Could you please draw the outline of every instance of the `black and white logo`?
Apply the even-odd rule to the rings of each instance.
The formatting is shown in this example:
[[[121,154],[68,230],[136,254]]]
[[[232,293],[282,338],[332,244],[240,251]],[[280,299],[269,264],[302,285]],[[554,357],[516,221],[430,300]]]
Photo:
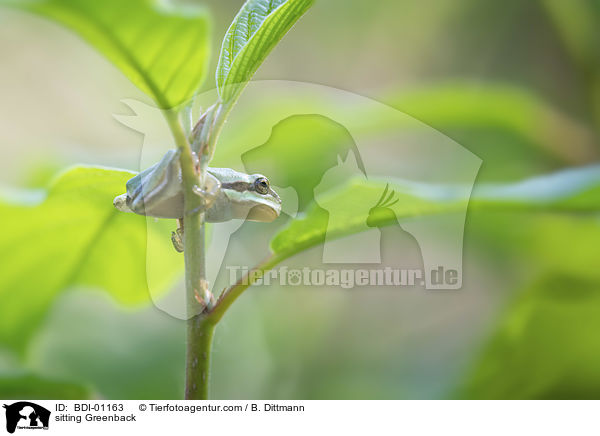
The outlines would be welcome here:
[[[50,411],[43,407],[31,402],[21,401],[8,405],[2,405],[6,410],[6,430],[10,433],[14,433],[16,429],[48,429],[50,416]]]

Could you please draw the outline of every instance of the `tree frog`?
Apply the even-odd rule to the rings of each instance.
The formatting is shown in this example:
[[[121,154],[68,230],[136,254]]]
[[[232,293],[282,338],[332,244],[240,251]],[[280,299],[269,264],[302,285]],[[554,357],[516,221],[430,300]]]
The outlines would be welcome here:
[[[270,222],[277,218],[281,211],[281,199],[271,187],[267,178],[260,174],[249,175],[226,168],[208,168],[205,177],[205,188],[196,187],[195,192],[202,197],[206,221],[213,223],[223,222],[235,219],[242,219],[261,222]],[[182,220],[184,213],[184,201],[181,170],[179,161],[180,151],[170,149],[158,163],[140,173],[126,183],[126,193],[118,196],[114,199],[114,206],[120,211],[161,218],[169,218]],[[178,241],[172,240],[178,249]]]

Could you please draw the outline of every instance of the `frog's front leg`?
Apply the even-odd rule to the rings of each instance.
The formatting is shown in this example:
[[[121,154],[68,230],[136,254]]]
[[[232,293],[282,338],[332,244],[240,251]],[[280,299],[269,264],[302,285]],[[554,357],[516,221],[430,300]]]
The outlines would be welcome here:
[[[205,177],[205,188],[203,189],[196,185],[193,188],[193,192],[197,195],[201,197],[202,201],[202,205],[201,205],[187,213],[186,215],[190,215],[198,212],[199,211],[205,211],[211,208],[218,197],[221,189],[221,184],[219,180],[211,174],[207,173]]]
[[[206,174],[206,189],[202,189],[198,186],[194,186],[193,190],[195,194],[200,195],[203,204],[187,213],[188,216],[199,211],[205,211],[211,208],[218,197],[221,185],[218,179],[210,174]],[[183,219],[178,219],[178,227],[176,231],[172,232],[171,239],[175,250],[180,253],[184,251],[184,245],[183,241],[184,231]]]

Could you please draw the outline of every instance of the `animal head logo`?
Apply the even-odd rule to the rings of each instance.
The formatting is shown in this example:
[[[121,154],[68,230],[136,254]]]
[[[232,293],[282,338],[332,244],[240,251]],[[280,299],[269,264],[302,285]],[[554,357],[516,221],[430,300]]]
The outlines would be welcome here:
[[[6,428],[9,433],[14,433],[17,428],[22,429],[46,429],[49,427],[50,411],[43,407],[31,402],[22,401],[8,405],[4,405],[6,417]]]

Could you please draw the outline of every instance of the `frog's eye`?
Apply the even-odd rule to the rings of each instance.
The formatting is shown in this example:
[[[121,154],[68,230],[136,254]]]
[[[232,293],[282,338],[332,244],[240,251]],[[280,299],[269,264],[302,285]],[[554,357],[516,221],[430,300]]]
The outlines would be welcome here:
[[[269,180],[263,177],[260,177],[255,180],[254,184],[255,190],[259,193],[263,195],[267,194],[269,191]]]

